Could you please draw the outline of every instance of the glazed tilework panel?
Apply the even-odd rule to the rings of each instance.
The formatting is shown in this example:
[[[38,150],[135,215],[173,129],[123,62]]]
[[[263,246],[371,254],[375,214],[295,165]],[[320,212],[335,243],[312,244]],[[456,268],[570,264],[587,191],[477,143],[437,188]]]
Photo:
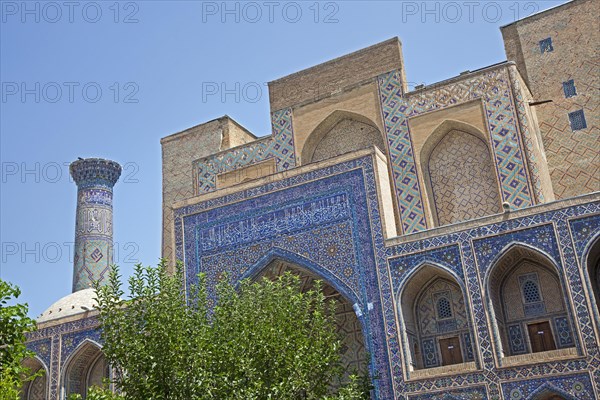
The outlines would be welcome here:
[[[592,385],[589,374],[578,374],[566,376],[554,376],[546,378],[523,381],[504,383],[502,385],[502,391],[504,398],[512,400],[519,400],[545,398],[542,396],[553,394],[561,396],[567,400],[591,400],[596,398],[592,389]]]
[[[49,396],[48,400],[59,400],[61,376],[66,361],[82,342],[88,339],[100,344],[100,332],[98,329],[98,321],[93,318],[84,318],[38,330],[27,334],[27,344],[28,348],[36,353],[46,364],[49,372],[47,378],[49,382]]]
[[[554,321],[556,331],[556,335],[558,338],[558,347],[561,348],[573,346],[574,342],[568,320],[566,317],[556,317]]]
[[[511,354],[517,355],[518,354],[523,354],[527,352],[526,342],[523,333],[522,329],[521,324],[508,325],[509,345],[511,349]]]
[[[512,99],[510,81],[507,70],[503,67],[495,69],[413,95],[402,95],[399,70],[382,75],[378,78],[380,99],[388,143],[396,194],[400,210],[403,233],[410,233],[426,229],[427,225],[424,212],[423,201],[415,164],[408,118],[479,98],[483,98],[488,128],[490,132],[496,171],[501,187],[502,200],[508,202],[515,208],[527,207],[534,204],[528,179],[528,172],[522,152],[518,129],[518,119]]]
[[[292,109],[283,109],[272,113],[272,136],[262,139],[198,160],[195,165],[196,195],[216,190],[216,175],[227,172],[269,159],[275,158],[277,172],[282,171],[295,167],[296,162],[292,124]]]
[[[542,203],[546,202],[542,179],[542,168],[547,174],[547,167],[542,166],[540,162],[540,157],[534,137],[535,132],[533,132],[535,123],[532,118],[528,103],[533,101],[532,95],[525,95],[525,90],[521,87],[525,86],[515,67],[509,67],[508,69],[515,102],[516,109],[524,146],[524,151],[527,157],[529,167],[529,171],[532,183],[532,187],[538,203]]]
[[[422,263],[431,263],[441,265],[456,273],[465,286],[474,327],[473,347],[476,354],[475,361],[479,360],[481,371],[440,378],[405,382],[400,379],[395,380],[397,392],[418,395],[427,398],[431,391],[449,389],[486,383],[489,398],[505,398],[507,391],[501,391],[501,382],[511,380],[519,381],[514,387],[525,384],[523,380],[530,379],[539,383],[550,382],[563,374],[591,371],[595,379],[584,384],[584,390],[596,395],[600,388],[600,356],[598,344],[579,272],[580,268],[575,253],[581,253],[600,232],[597,215],[600,210],[600,202],[585,204],[532,215],[462,231],[398,244],[388,249],[390,271],[396,296],[409,275]],[[559,267],[569,294],[568,307],[575,312],[570,314],[578,333],[572,337],[579,349],[587,354],[587,358],[562,361],[542,362],[535,365],[497,369],[494,362],[493,341],[489,328],[483,298],[483,278],[486,272],[512,243],[523,243],[549,256]],[[585,232],[580,234],[570,231],[580,231]],[[401,362],[393,357],[392,362]],[[578,341],[579,334],[583,341]]]
[[[409,395],[408,398],[410,400],[485,400],[489,398],[487,392],[486,388],[483,386],[475,386],[467,389],[455,390],[439,392],[435,392],[431,393],[415,395]]]
[[[590,246],[597,236],[600,235],[600,214],[593,215],[580,218],[575,218],[569,221],[569,226],[572,233],[578,258],[582,262],[586,261],[584,259],[586,247]]]
[[[393,398],[387,349],[393,349],[394,354],[399,354],[398,347],[385,343],[391,335],[386,335],[381,314],[384,309],[388,318],[395,327],[393,307],[383,306],[381,294],[389,292],[389,281],[385,290],[387,272],[373,167],[371,156],[303,174],[175,210],[176,221],[175,225],[177,256],[185,262],[187,284],[196,282],[198,272],[205,272],[209,289],[209,300],[213,305],[216,300],[215,293],[210,289],[225,271],[233,281],[255,276],[272,260],[278,258],[300,265],[323,278],[352,303],[365,331],[366,345],[379,378],[377,382],[377,398],[386,399]]]
[[[44,364],[49,369],[51,362],[51,352],[52,344],[50,338],[43,338],[43,339],[32,341],[27,342],[27,350],[34,352],[37,356]]]
[[[98,344],[102,343],[101,338],[101,331],[98,329],[92,329],[88,330],[68,333],[62,335],[61,340],[61,367],[64,367],[64,364],[69,357],[78,349],[81,344],[87,340],[90,340]]]

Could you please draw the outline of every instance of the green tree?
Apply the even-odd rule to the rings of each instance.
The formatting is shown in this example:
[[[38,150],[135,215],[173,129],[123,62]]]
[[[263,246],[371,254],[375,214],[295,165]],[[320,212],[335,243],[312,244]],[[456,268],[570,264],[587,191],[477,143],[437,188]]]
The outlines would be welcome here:
[[[336,333],[333,312],[335,304],[325,299],[320,281],[308,292],[302,292],[299,277],[288,273],[273,281],[265,279],[258,282],[244,281],[235,287],[223,279],[217,287],[218,304],[212,308],[208,306],[206,283],[203,275],[199,275],[199,284],[188,289],[188,299],[182,288],[183,274],[180,264],[175,274],[169,274],[164,261],[156,267],[137,266],[129,282],[130,299],[125,300],[118,268],[112,268],[107,286],[97,286],[99,315],[104,343],[103,350],[110,364],[116,371],[115,384],[128,400],[251,399],[334,399],[351,400],[369,398],[369,387],[356,377],[345,384],[340,383],[344,372],[340,360],[340,341]]]
[[[32,372],[21,363],[27,357],[33,356],[32,352],[28,351],[25,344],[26,339],[25,334],[34,330],[36,326],[34,321],[27,316],[28,310],[27,304],[10,304],[17,300],[21,293],[18,287],[0,279],[0,399],[5,400],[18,400],[20,396],[20,389],[23,383],[38,376]]]

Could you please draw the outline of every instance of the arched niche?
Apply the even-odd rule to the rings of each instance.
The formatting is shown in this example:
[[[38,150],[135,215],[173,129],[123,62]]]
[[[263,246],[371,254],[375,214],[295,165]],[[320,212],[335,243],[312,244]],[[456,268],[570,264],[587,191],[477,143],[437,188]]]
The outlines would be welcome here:
[[[88,388],[94,386],[102,386],[104,378],[110,378],[110,369],[106,359],[101,350],[99,345],[89,340],[85,340],[75,351],[65,364],[63,378],[63,388],[64,398],[68,398],[71,394],[80,394],[85,400]]]
[[[504,357],[551,351],[575,346],[575,337],[573,332],[571,313],[567,306],[564,287],[559,271],[553,261],[541,252],[528,246],[520,244],[512,244],[503,251],[486,275],[486,284],[487,304],[489,308],[499,356]]]
[[[591,289],[593,298],[595,301],[596,314],[599,312],[598,307],[600,304],[600,235],[598,235],[590,247],[586,259],[586,265],[583,267],[586,268],[589,281],[589,285]]]
[[[283,259],[275,258],[270,261],[258,274],[254,276],[255,281],[264,278],[273,280],[287,272],[297,275],[300,279],[302,292],[312,289],[316,280],[321,280],[323,283],[323,292],[326,298],[336,301],[336,309],[335,318],[337,330],[342,341],[341,346],[341,353],[342,364],[347,373],[361,372],[365,371],[368,361],[362,326],[349,300],[324,279],[311,271],[295,263],[289,262]]]
[[[30,374],[34,374],[41,373],[34,379],[26,382],[21,389],[21,393],[20,400],[46,400],[48,391],[47,384],[47,368],[38,357],[30,357],[32,358],[27,358],[23,361],[23,365],[28,368]]]
[[[429,202],[429,208],[435,225],[440,226],[473,219],[502,212],[502,204],[494,160],[486,136],[476,127],[459,121],[445,120],[430,134],[420,150],[420,164]]]
[[[424,264],[415,269],[407,279],[402,283],[399,296],[400,311],[403,339],[408,351],[405,351],[409,371],[469,363],[474,361],[475,355],[473,346],[472,325],[463,287],[458,281],[455,275],[443,267],[432,264]]]
[[[301,152],[301,163],[306,164],[327,159],[343,154],[373,146],[378,147],[385,155],[386,149],[384,137],[375,123],[368,118],[358,114],[346,111],[337,110],[332,113],[324,120],[311,132],[306,141]]]

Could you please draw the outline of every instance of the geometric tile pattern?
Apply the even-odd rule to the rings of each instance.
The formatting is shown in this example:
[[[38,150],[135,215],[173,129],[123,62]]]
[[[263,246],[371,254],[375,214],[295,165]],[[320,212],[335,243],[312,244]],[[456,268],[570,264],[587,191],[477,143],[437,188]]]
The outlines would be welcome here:
[[[438,223],[441,226],[452,223],[500,213],[501,207],[493,165],[487,147],[483,141],[470,134],[455,130],[446,134],[430,155],[429,170]]]
[[[464,333],[463,336],[465,346],[466,356],[466,361],[470,361],[474,360],[474,356],[472,344],[471,339],[471,334],[469,333]]]
[[[573,346],[574,342],[569,323],[568,319],[565,317],[558,317],[554,320],[556,331],[556,335],[559,340],[558,347],[561,348]]]
[[[43,339],[34,341],[29,341],[27,344],[27,349],[35,353],[38,358],[43,362],[45,367],[49,368],[51,361],[51,341],[48,337]]]
[[[509,76],[513,93],[520,131],[524,146],[524,151],[527,157],[527,163],[534,193],[537,200],[535,203],[538,204],[546,202],[545,196],[542,188],[541,167],[540,161],[542,162],[536,154],[534,143],[533,121],[528,111],[529,105],[525,103],[532,101],[531,95],[527,93],[521,78],[518,73],[515,67],[508,67]],[[524,98],[524,91],[526,94],[527,98]]]
[[[434,339],[427,339],[422,341],[422,350],[424,361],[425,368],[435,367],[439,365],[438,357],[437,356],[438,352],[436,348],[436,344]]]
[[[112,241],[113,233],[113,212],[112,208],[113,198],[113,187],[121,173],[121,166],[115,162],[98,159],[82,159],[74,162],[70,165],[71,174],[78,187],[77,200],[77,211],[75,233],[73,292],[91,287],[94,281],[103,281],[112,263],[113,255]]]
[[[504,383],[502,385],[502,391],[504,398],[512,400],[521,400],[539,398],[544,398],[544,394],[555,394],[569,400],[591,400],[596,398],[593,391],[589,375],[585,373],[583,374],[574,374],[566,376],[555,376],[543,379],[537,379]]]
[[[425,218],[423,201],[414,158],[414,152],[407,123],[406,114],[410,113],[410,105],[404,98],[400,71],[395,71],[378,77],[378,84],[381,108],[384,120],[394,184],[400,213],[402,233],[407,234],[427,229],[427,223]]]
[[[176,256],[185,262],[186,284],[194,283],[200,270],[205,273],[209,289],[209,305],[216,300],[214,291],[209,288],[225,271],[233,281],[257,275],[272,259],[279,259],[296,264],[322,278],[352,304],[363,330],[367,348],[371,358],[370,369],[380,377],[376,384],[377,399],[393,398],[388,348],[394,349],[394,355],[399,356],[395,332],[383,327],[381,313],[384,307],[379,293],[389,292],[389,282],[384,278],[387,274],[381,222],[379,218],[369,218],[368,209],[377,209],[377,191],[373,163],[369,156],[344,163],[228,194],[174,210]],[[390,313],[389,318],[394,321],[392,300],[387,296],[385,309]]]
[[[463,389],[439,392],[430,392],[425,394],[413,395],[409,395],[407,399],[412,400],[480,400],[486,400],[489,398],[485,387],[480,386],[478,387],[470,387],[467,389]]]
[[[213,191],[216,187],[216,175],[227,172],[263,161],[274,158],[276,163],[276,171],[283,171],[295,167],[296,162],[292,124],[292,110],[288,108],[273,112],[271,116],[272,121],[272,135],[201,159],[195,161],[196,187],[196,195]]]
[[[527,352],[526,344],[520,324],[516,324],[514,325],[509,325],[508,328],[509,339],[509,343],[511,350],[511,354],[523,354]]]
[[[98,320],[93,317],[89,318],[83,318],[37,330],[26,335],[28,348],[36,353],[41,360],[45,363],[49,373],[46,377],[49,382],[49,395],[48,400],[59,400],[60,393],[61,375],[64,371],[64,363],[76,351],[78,347],[85,339],[90,339],[101,345],[98,327]]]
[[[501,188],[502,200],[510,203],[513,208],[520,208],[534,205],[518,129],[518,117],[512,101],[511,86],[506,64],[487,70],[456,82],[447,83],[430,90],[403,95],[400,83],[400,72],[396,70],[378,77],[380,99],[388,142],[397,199],[400,207],[403,232],[408,233],[422,230],[427,228],[423,211],[423,203],[418,182],[408,122],[408,118],[417,116],[425,112],[437,110],[479,98],[483,99],[483,105],[493,150],[495,165]]]

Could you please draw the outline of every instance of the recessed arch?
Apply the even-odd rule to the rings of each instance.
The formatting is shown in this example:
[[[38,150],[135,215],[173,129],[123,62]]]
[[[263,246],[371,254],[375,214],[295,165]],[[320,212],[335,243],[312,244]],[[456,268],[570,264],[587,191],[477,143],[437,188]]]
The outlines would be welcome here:
[[[575,339],[572,314],[566,301],[566,292],[561,272],[554,260],[542,251],[526,244],[514,242],[506,246],[495,259],[486,273],[484,281],[486,304],[488,308],[497,353],[499,357],[511,356],[550,351],[563,348],[575,347]]]
[[[34,379],[25,383],[21,389],[20,400],[44,400],[48,398],[48,386],[47,382],[48,372],[48,368],[40,358],[36,356],[30,357],[23,360],[23,365],[28,368],[31,374],[42,373]]]
[[[353,112],[342,110],[336,110],[331,113],[309,134],[307,139],[303,146],[301,153],[301,164],[306,164],[330,158],[346,153],[369,147],[373,145],[377,147],[386,155],[386,149],[385,138],[375,122],[369,118]]]
[[[73,394],[80,394],[84,400],[87,394],[87,389],[92,386],[101,386],[104,379],[110,377],[110,369],[107,361],[101,350],[101,345],[89,339],[85,339],[72,353],[64,363],[61,388],[62,398],[67,398]]]
[[[496,168],[488,138],[477,128],[464,122],[453,120],[444,120],[430,134],[421,149],[419,156],[419,162],[427,194],[430,212],[435,225],[440,226],[502,212],[501,198]]]
[[[583,260],[584,265],[582,266],[585,271],[588,282],[588,287],[590,291],[590,297],[592,301],[595,314],[598,317],[600,313],[599,309],[600,301],[600,232],[594,236],[585,250]]]
[[[472,318],[470,314],[463,282],[452,270],[436,263],[425,261],[411,271],[409,275],[403,279],[398,292],[400,321],[405,353],[405,367],[409,371],[471,362],[475,361]]]
[[[530,400],[578,400],[568,393],[554,386],[549,383],[545,383],[533,392],[528,398]]]
[[[299,265],[280,259],[273,259],[256,277],[256,279],[265,278],[273,280],[287,272],[297,275],[300,279],[302,292],[312,289],[316,280],[320,280],[324,282],[323,293],[328,301],[335,300],[336,304],[335,318],[337,331],[340,335],[342,341],[341,346],[341,353],[342,364],[344,368],[349,374],[355,371],[360,372],[365,370],[367,366],[367,354],[362,325],[356,314],[352,303],[324,279]]]

